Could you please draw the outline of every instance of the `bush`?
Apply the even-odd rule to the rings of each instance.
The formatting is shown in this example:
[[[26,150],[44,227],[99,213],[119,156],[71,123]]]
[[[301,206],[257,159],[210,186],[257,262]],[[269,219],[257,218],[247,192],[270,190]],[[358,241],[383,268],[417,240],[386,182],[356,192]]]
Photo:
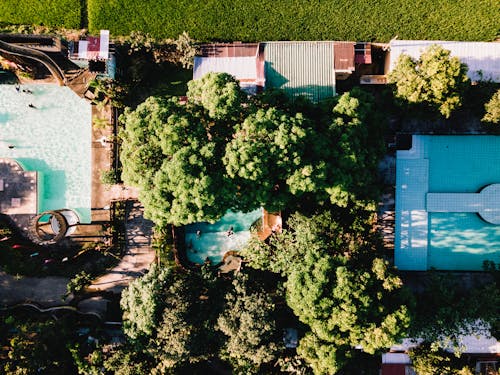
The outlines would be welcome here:
[[[110,169],[112,170],[102,170],[101,173],[100,179],[101,183],[105,184],[106,185],[113,185],[118,183],[119,179],[118,175],[114,169]]]
[[[85,288],[85,287],[91,283],[92,279],[91,275],[87,273],[84,270],[76,275],[71,279],[67,285],[67,293],[70,294],[72,293],[75,294],[81,293]]]
[[[15,0],[2,0],[0,3],[0,22],[15,24],[34,24],[50,26],[56,26],[68,28],[79,28],[81,24],[81,1],[77,0],[25,0],[21,1]]]
[[[376,2],[343,0],[335,1],[312,0],[308,1],[278,0],[215,0],[181,1],[161,0],[145,2],[140,0],[88,0],[89,29],[94,33],[102,28],[109,29],[113,35],[128,35],[131,31],[139,30],[158,38],[175,38],[185,30],[195,39],[203,41],[224,40],[256,41],[267,40],[345,40],[388,41],[396,35],[401,39],[471,40],[494,40],[498,31],[499,8],[494,0],[445,0],[438,2],[431,0],[414,1],[410,0],[381,0]]]
[[[499,124],[500,122],[500,90],[498,90],[491,98],[489,102],[485,104],[485,107],[486,113],[482,120],[482,121],[494,124]]]

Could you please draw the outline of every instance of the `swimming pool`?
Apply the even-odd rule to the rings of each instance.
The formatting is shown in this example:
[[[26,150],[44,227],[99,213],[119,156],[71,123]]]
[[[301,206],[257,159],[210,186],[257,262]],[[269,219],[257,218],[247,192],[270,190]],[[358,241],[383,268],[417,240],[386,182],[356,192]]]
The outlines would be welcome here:
[[[38,212],[67,208],[74,210],[79,216],[81,223],[91,223],[91,105],[86,101],[75,94],[71,89],[50,84],[37,84],[35,85],[22,85],[18,93],[14,85],[0,85],[0,157],[16,159],[25,170],[39,171],[38,196]],[[22,90],[31,90],[31,94],[22,92]],[[28,104],[32,104],[37,108],[30,108]]]
[[[188,258],[191,262],[201,264],[205,261],[207,257],[215,264],[221,262],[224,255],[227,251],[235,250],[239,250],[244,247],[250,238],[250,226],[257,220],[262,217],[262,208],[247,213],[227,211],[225,215],[217,222],[213,224],[205,223],[196,223],[185,226],[185,240]],[[232,226],[232,234],[228,236],[228,232]],[[200,235],[196,234],[199,230]]]
[[[412,149],[408,151],[398,151],[396,191],[396,216],[395,263],[400,269],[413,270],[424,270],[432,268],[443,270],[481,270],[484,259],[500,262],[500,225],[492,224],[480,216],[480,208],[475,212],[453,212],[453,208],[463,202],[446,201],[447,198],[456,197],[456,193],[477,193],[487,186],[500,183],[500,136],[413,136]],[[439,194],[443,208],[435,209],[429,197],[433,194]],[[478,205],[484,205],[490,211],[493,207],[486,201],[480,201]]]

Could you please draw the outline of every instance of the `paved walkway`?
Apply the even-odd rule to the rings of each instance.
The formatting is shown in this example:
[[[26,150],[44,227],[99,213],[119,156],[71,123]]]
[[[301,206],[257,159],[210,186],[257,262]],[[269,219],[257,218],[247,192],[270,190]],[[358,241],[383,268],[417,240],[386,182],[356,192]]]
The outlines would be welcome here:
[[[70,301],[64,301],[63,298],[66,293],[66,286],[70,278],[58,277],[45,277],[41,278],[31,277],[17,277],[7,274],[3,270],[0,274],[0,306],[9,306],[26,302],[35,302],[40,305],[45,307],[58,306],[66,304]]]
[[[115,293],[119,293],[128,285],[130,281],[144,274],[155,260],[155,252],[151,245],[153,223],[143,218],[143,208],[139,202],[130,202],[127,206],[126,235],[126,252],[119,264],[104,275],[96,279],[89,288],[90,290],[111,291]]]

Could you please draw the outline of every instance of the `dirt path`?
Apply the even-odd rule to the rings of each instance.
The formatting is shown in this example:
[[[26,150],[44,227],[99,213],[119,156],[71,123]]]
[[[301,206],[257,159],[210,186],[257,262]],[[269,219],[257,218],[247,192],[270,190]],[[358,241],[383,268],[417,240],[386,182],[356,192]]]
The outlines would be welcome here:
[[[155,259],[155,252],[151,245],[153,223],[143,217],[143,208],[139,202],[130,202],[127,206],[126,235],[127,247],[125,255],[117,266],[110,270],[104,275],[94,280],[89,289],[95,291],[111,291],[115,293],[120,293],[129,283],[132,280],[143,275],[149,268]]]

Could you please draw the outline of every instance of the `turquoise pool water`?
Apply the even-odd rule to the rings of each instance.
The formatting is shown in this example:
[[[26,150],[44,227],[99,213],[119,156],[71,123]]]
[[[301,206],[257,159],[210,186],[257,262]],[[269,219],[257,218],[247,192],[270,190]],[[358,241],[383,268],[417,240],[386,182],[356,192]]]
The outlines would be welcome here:
[[[196,223],[185,226],[185,240],[187,251],[187,257],[192,262],[202,264],[207,257],[215,264],[219,263],[227,251],[235,250],[239,250],[244,247],[250,238],[250,227],[256,220],[262,217],[262,208],[257,210],[247,213],[229,211],[217,222],[213,224],[205,223]],[[233,234],[228,237],[228,230],[233,227]],[[202,231],[200,237],[195,233],[198,231]]]
[[[22,85],[21,89],[31,90],[32,94],[17,92],[14,85],[0,85],[0,157],[16,159],[25,169],[39,172],[38,201],[38,211],[67,208],[75,211],[79,215],[81,223],[91,223],[91,105],[68,88],[47,84],[36,85]],[[37,108],[28,108],[30,103]],[[9,149],[8,145],[14,145],[14,149]]]
[[[429,161],[429,192],[453,192],[474,193],[479,191],[487,185],[500,182],[500,136],[428,136],[426,140],[427,157]],[[484,260],[492,260],[500,263],[500,226],[488,223],[483,220],[475,213],[451,213],[431,212],[429,216],[429,232],[428,267],[445,270],[480,270]]]

